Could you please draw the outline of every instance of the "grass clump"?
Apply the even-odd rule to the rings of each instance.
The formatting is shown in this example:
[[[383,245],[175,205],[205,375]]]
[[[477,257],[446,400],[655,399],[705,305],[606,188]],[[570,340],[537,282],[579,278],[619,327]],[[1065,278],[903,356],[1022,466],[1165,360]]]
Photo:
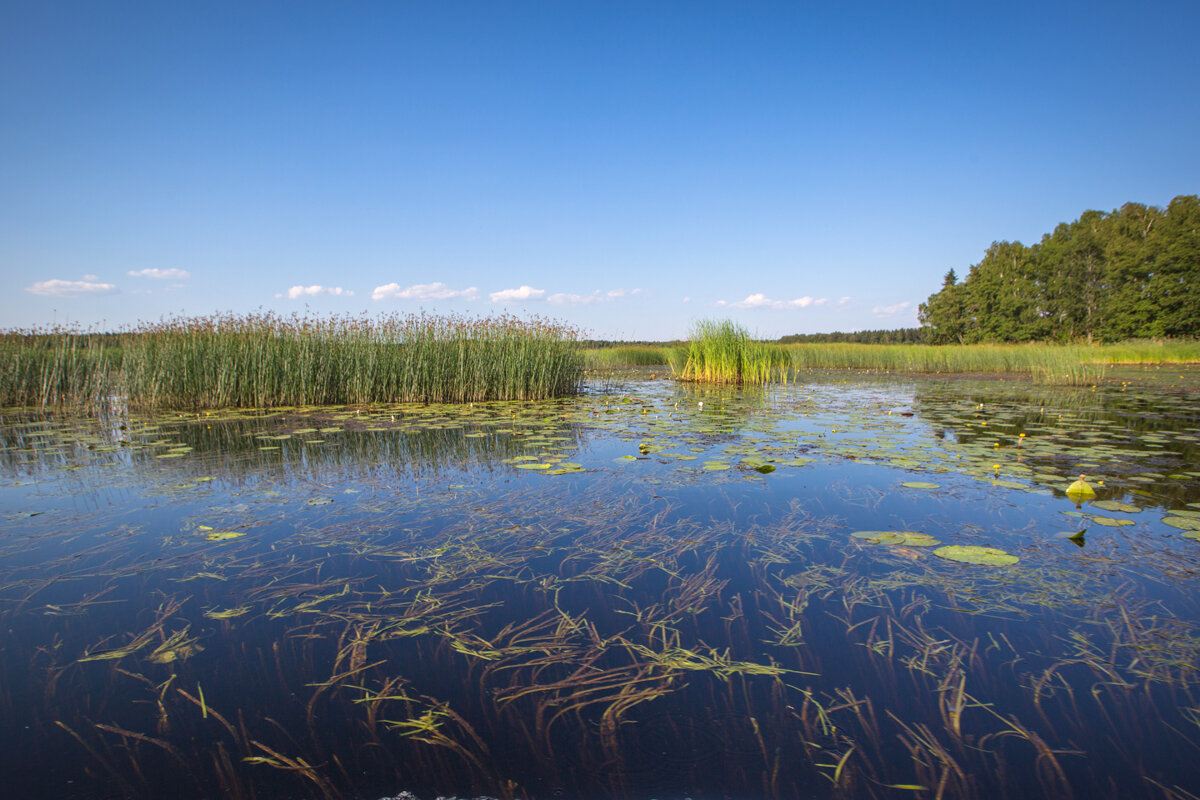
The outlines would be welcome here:
[[[584,351],[585,366],[590,369],[644,366],[665,366],[670,362],[667,348],[644,345],[628,345],[588,349]]]
[[[700,320],[693,325],[688,343],[672,355],[671,368],[681,380],[723,384],[764,384],[772,382],[786,382],[792,363],[790,356],[781,345],[753,341],[745,328],[731,321]]]
[[[540,399],[575,392],[582,376],[583,363],[576,330],[552,321],[504,316],[485,318],[428,315],[322,318],[263,314],[172,319],[109,335],[56,329],[0,334],[0,403],[10,406],[98,406],[112,400],[136,409],[252,407],[400,402],[469,402]]]

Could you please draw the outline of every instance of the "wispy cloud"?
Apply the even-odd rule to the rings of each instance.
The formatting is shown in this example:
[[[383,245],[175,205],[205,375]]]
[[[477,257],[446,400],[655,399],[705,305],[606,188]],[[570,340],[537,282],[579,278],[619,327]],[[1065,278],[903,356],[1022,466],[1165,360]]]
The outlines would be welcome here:
[[[372,299],[377,301],[389,299],[428,300],[460,299],[471,300],[477,299],[479,291],[477,287],[472,286],[462,290],[455,290],[440,282],[425,284],[417,284],[402,288],[399,283],[393,283],[377,286],[372,292]]]
[[[139,270],[131,270],[127,272],[127,275],[135,277],[143,277],[155,279],[167,279],[182,280],[190,277],[190,273],[186,270],[174,268],[163,269],[153,268],[146,268]]]
[[[492,302],[499,302],[523,300],[540,300],[546,296],[545,290],[537,289],[527,285],[523,285],[515,289],[506,289],[496,292],[489,293],[489,297]]]
[[[732,302],[720,300],[715,305],[743,309],[763,309],[778,310],[801,309],[813,306],[822,306],[828,303],[828,298],[814,298],[810,296],[806,296],[789,300],[776,300],[768,297],[762,293],[755,293],[748,296],[742,301]]]
[[[902,312],[911,307],[912,303],[907,301],[892,305],[884,306],[876,306],[872,309],[872,313],[877,317],[885,317],[894,315]]]
[[[588,305],[596,303],[612,302],[619,299],[640,294],[643,289],[637,288],[630,290],[619,288],[603,292],[596,290],[586,295],[581,295],[566,293],[558,293],[547,296],[546,302],[557,305]]]
[[[117,287],[113,284],[87,280],[71,281],[59,279],[52,279],[38,282],[24,289],[26,291],[38,295],[64,297],[102,295],[119,293]]]
[[[328,287],[320,285],[312,285],[308,286],[298,285],[294,285],[285,292],[281,293],[275,293],[277,298],[299,299],[305,297],[311,297],[325,294],[333,296],[353,296],[355,292],[339,287]]]

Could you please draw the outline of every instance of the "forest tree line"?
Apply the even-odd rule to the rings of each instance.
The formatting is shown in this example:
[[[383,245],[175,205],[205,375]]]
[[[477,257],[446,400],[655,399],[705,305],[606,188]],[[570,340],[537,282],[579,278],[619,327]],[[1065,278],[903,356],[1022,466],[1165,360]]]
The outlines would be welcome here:
[[[925,342],[926,332],[924,328],[901,328],[897,329],[865,330],[861,331],[786,335],[777,340],[781,344],[792,344],[807,343],[814,344],[837,343],[888,344],[913,344]]]
[[[1018,242],[994,242],[961,283],[953,268],[945,276],[941,289],[920,305],[918,317],[928,343],[1017,342],[1041,340],[1110,342],[1134,338],[1189,337],[1200,335],[1200,199],[1196,195],[1178,196],[1164,209],[1130,202],[1110,213],[1088,210],[1072,223],[1062,223],[1031,247]]]

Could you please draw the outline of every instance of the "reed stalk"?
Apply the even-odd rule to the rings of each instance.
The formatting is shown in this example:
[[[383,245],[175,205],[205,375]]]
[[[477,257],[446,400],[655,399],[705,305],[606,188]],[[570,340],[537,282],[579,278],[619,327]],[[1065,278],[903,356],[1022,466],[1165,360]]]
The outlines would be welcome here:
[[[559,323],[538,318],[407,315],[320,318],[263,314],[170,319],[107,335],[59,328],[0,333],[0,406],[101,406],[112,400],[138,410],[412,402],[480,402],[492,400],[532,400],[574,393],[582,377],[583,361],[576,330]]]

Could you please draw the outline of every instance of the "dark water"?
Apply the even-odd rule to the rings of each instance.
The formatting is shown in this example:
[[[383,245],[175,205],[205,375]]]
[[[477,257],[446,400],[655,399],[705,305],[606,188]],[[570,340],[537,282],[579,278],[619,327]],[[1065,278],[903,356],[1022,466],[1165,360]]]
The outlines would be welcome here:
[[[1194,394],[1166,383],[1054,391],[1020,382],[831,378],[769,392],[701,390],[643,381],[566,402],[315,410],[152,418],[55,419],[8,413],[0,421],[0,777],[8,796],[34,798],[375,798],[399,794],[546,798],[1195,797],[1200,790],[1200,605],[1200,430]],[[997,547],[1020,560],[1009,567],[961,563],[937,555],[942,545]],[[1063,491],[1083,472],[1101,504],[1076,505]],[[879,543],[859,531],[924,533],[938,542]]]

